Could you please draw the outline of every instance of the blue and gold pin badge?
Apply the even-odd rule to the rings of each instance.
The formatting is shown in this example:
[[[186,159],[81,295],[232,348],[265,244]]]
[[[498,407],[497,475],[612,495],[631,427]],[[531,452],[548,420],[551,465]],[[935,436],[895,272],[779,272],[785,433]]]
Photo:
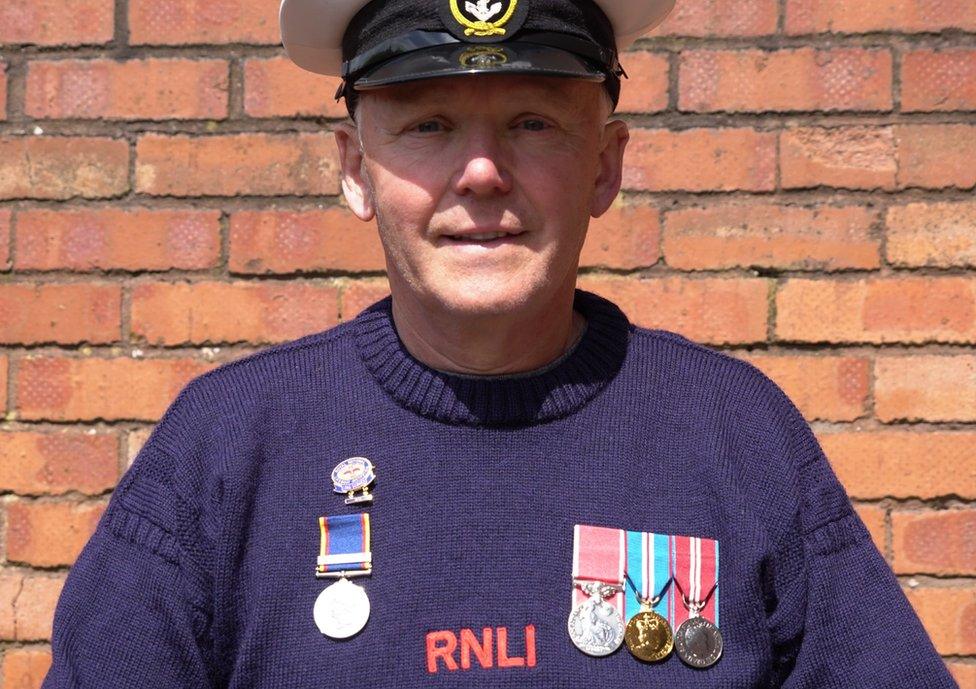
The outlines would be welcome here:
[[[351,457],[339,463],[332,472],[331,476],[334,486],[334,492],[346,495],[345,504],[349,505],[369,503],[373,502],[373,496],[369,491],[369,487],[375,480],[375,470],[370,460],[364,457]]]
[[[455,37],[467,42],[496,42],[506,40],[520,29],[525,20],[529,0],[441,0],[440,5],[441,18],[445,26]]]

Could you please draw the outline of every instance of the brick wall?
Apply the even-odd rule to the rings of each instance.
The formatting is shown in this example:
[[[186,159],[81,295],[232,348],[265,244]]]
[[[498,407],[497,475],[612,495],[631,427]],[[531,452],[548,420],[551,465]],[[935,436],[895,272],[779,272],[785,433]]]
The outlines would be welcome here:
[[[681,0],[673,17],[625,58],[630,75],[620,108],[634,128],[621,201],[590,230],[581,285],[615,298],[640,325],[668,328],[752,361],[782,385],[810,420],[863,517],[964,689],[976,687],[976,137],[976,4],[969,0]],[[38,686],[49,661],[50,620],[66,572],[98,521],[116,481],[184,382],[221,362],[346,320],[385,291],[382,254],[372,228],[354,221],[339,205],[336,154],[328,124],[344,112],[331,99],[335,82],[303,73],[281,57],[274,0],[8,0],[0,5],[0,411],[0,678],[6,689]]]

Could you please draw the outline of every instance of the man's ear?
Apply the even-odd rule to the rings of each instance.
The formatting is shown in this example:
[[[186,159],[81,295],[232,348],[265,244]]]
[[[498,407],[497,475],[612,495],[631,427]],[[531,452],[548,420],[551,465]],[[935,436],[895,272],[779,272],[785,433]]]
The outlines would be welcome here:
[[[590,214],[595,218],[600,217],[609,209],[621,189],[623,164],[625,149],[629,139],[629,130],[625,122],[618,120],[614,120],[606,123],[603,134],[602,147],[599,156],[599,164],[598,173],[591,200]]]
[[[334,125],[334,135],[338,149],[341,168],[341,187],[348,206],[357,217],[364,221],[371,221],[375,214],[372,196],[364,168],[364,155],[360,142],[356,125],[345,122]]]

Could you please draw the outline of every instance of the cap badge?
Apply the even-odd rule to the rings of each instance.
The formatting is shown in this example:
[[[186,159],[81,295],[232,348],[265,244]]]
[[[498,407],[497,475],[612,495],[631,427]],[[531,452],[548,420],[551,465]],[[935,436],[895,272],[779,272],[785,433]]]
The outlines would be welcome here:
[[[446,26],[452,33],[469,41],[493,41],[502,40],[520,28],[525,16],[525,8],[519,6],[526,4],[527,0],[447,0],[446,7],[449,11],[442,14]]]

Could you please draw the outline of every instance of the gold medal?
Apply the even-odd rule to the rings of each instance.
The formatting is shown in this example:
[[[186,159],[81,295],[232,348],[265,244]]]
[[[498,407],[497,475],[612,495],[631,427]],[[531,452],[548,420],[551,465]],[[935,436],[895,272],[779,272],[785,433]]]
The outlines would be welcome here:
[[[674,647],[674,639],[670,626],[664,617],[653,611],[649,603],[642,603],[640,611],[628,622],[625,634],[625,642],[629,651],[638,659],[645,662],[658,662],[668,657]]]
[[[626,580],[631,587],[640,604],[640,609],[628,622],[625,633],[625,643],[629,651],[638,659],[645,662],[658,662],[668,657],[674,648],[674,639],[671,628],[666,618],[652,610],[662,600],[674,579],[670,577],[659,593],[652,598],[643,598],[629,575],[625,573]]]

